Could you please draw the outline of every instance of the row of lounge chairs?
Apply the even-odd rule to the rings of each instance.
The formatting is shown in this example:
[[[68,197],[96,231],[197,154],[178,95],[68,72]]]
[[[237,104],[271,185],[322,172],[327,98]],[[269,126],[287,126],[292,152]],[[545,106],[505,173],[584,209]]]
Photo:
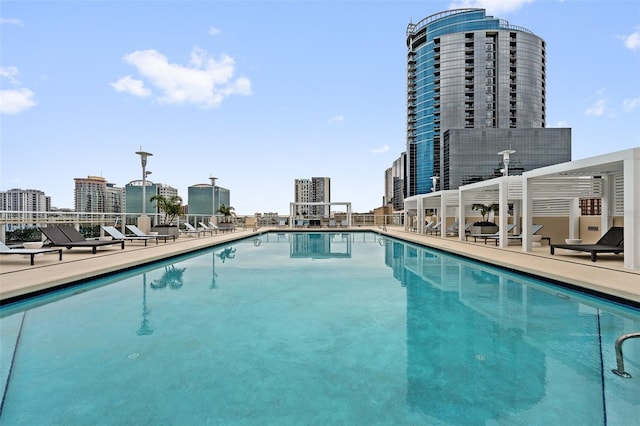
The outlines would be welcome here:
[[[105,234],[112,239],[86,239],[73,225],[51,225],[39,228],[44,237],[43,248],[10,248],[0,241],[0,255],[26,255],[30,257],[30,264],[34,265],[35,255],[50,253],[57,253],[62,261],[62,248],[90,248],[93,254],[97,254],[97,248],[106,246],[119,245],[124,249],[126,240],[131,242],[138,241],[143,242],[146,247],[149,241],[155,241],[157,245],[161,240],[166,243],[169,239],[176,240],[176,235],[147,234],[134,225],[126,225],[127,235],[113,226],[101,226]],[[210,222],[208,226],[201,221],[199,229],[188,223],[184,223],[185,229],[179,233],[198,235],[209,233],[212,235],[220,230],[218,226]]]

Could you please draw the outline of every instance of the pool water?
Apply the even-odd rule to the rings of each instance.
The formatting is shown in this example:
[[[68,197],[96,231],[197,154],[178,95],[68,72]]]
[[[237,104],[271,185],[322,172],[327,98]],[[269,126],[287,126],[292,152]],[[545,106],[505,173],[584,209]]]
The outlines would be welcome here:
[[[610,373],[616,366],[614,341],[621,334],[640,331],[640,310],[558,287],[531,278],[372,233],[268,233],[10,305],[0,308],[2,408],[0,424],[14,425],[160,424],[164,425],[249,424],[530,425],[534,424],[629,425],[640,415],[640,339],[631,339],[624,344],[625,368],[633,377],[629,380]]]

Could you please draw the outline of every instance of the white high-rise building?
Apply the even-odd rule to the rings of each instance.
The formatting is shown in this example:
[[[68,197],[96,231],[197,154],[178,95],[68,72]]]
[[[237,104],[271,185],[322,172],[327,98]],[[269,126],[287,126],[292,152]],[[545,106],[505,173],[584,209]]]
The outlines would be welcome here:
[[[0,192],[0,210],[7,211],[41,212],[47,211],[51,211],[51,197],[46,195],[43,191],[32,189],[10,189],[10,190]]]
[[[318,205],[313,203],[331,203],[330,186],[330,178],[326,177],[314,177],[310,179],[296,179],[294,185],[294,201],[297,203],[311,203],[309,204],[297,204],[295,214],[303,216],[307,216],[330,217],[330,209],[328,205]]]

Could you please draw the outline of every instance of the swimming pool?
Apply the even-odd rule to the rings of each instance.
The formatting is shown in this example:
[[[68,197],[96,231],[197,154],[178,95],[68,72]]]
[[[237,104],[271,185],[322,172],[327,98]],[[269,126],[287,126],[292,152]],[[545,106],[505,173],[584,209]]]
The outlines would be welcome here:
[[[626,425],[640,413],[640,338],[624,344],[625,368],[634,377],[626,380],[611,373],[616,364],[613,342],[619,335],[640,330],[640,311],[430,249],[369,233],[271,233],[202,251],[1,308],[0,324],[2,381],[3,389],[1,424],[409,424],[593,424]]]

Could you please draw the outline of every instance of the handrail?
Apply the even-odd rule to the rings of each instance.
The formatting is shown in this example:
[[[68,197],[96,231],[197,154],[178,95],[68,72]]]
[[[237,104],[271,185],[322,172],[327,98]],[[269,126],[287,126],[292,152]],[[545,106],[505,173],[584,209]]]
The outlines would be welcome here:
[[[621,335],[616,339],[615,346],[617,368],[612,370],[612,372],[621,377],[626,378],[632,378],[631,374],[624,371],[624,362],[622,349],[622,345],[627,339],[634,338],[640,338],[640,332],[635,332]]]

